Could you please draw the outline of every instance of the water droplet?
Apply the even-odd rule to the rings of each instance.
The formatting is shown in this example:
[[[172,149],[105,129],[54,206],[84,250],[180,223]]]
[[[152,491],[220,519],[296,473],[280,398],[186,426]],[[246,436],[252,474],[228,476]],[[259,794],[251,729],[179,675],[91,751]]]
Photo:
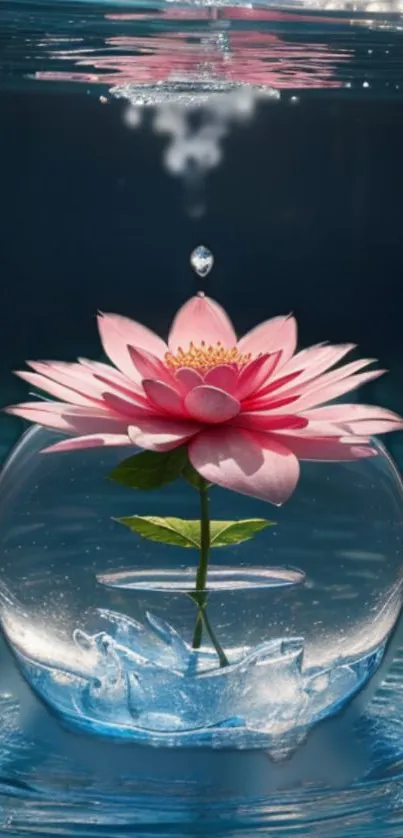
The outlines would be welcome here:
[[[202,245],[200,245],[191,253],[190,260],[191,266],[198,275],[203,278],[207,276],[213,267],[214,261],[213,255],[209,249]]]

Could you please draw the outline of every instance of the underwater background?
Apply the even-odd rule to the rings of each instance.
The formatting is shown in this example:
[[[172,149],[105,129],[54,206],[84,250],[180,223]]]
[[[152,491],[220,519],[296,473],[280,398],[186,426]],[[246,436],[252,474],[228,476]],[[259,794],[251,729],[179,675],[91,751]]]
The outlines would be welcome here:
[[[97,98],[66,92],[0,91],[0,172],[2,215],[0,230],[1,273],[0,388],[2,405],[21,398],[27,389],[11,373],[28,359],[73,359],[78,355],[101,356],[95,321],[96,310],[122,312],[165,334],[176,308],[200,286],[226,306],[240,333],[266,317],[294,311],[299,322],[301,346],[325,340],[357,343],[362,356],[377,357],[390,374],[360,393],[361,400],[374,400],[397,411],[403,410],[403,260],[402,231],[403,159],[403,101],[395,97],[309,95],[294,106],[287,101],[260,105],[256,118],[247,126],[236,126],[225,141],[225,158],[219,169],[208,175],[205,187],[207,209],[202,219],[189,218],[181,182],[168,176],[161,164],[163,140],[145,127],[133,132],[124,125],[120,101],[101,106]],[[189,253],[201,242],[213,251],[216,265],[206,281],[194,276],[189,264]],[[18,421],[3,417],[1,428],[3,452],[17,432]]]
[[[0,405],[26,399],[28,388],[11,373],[29,359],[74,360],[77,356],[102,357],[94,317],[98,310],[128,315],[165,335],[176,308],[200,287],[226,307],[240,334],[265,318],[294,311],[300,326],[300,346],[323,341],[357,343],[361,356],[376,357],[389,374],[360,391],[354,398],[403,412],[403,17],[398,2],[361,13],[339,11],[282,17],[281,10],[253,20],[225,15],[221,35],[233,27],[244,51],[238,61],[233,41],[234,78],[248,83],[253,56],[253,81],[281,90],[279,100],[259,101],[252,119],[232,124],[222,142],[220,164],[204,173],[196,211],[186,178],[173,176],[163,165],[167,139],[154,131],[149,113],[133,131],[126,124],[127,98],[109,93],[112,85],[126,84],[128,62],[144,54],[145,77],[168,37],[168,49],[182,67],[184,50],[199,43],[208,24],[201,11],[194,17],[165,14],[163,4],[143,4],[131,20],[117,20],[119,43],[111,44],[111,28],[117,5],[2,0],[0,14]],[[202,754],[143,751],[105,750],[93,739],[84,760],[79,738],[66,733],[42,709],[32,724],[33,697],[19,679],[5,646],[2,650],[0,773],[0,831],[7,835],[135,835],[316,836],[320,838],[401,838],[403,829],[402,738],[402,626],[389,651],[390,674],[362,717],[354,707],[315,735],[293,761],[274,772],[265,753]],[[215,256],[215,267],[205,281],[195,276],[189,264],[190,253],[199,243],[208,246]],[[2,461],[24,425],[5,414],[0,419],[0,457]],[[403,469],[403,436],[398,434],[384,441]],[[115,774],[124,777],[118,790],[110,785]],[[17,708],[12,692],[15,684],[21,700]]]

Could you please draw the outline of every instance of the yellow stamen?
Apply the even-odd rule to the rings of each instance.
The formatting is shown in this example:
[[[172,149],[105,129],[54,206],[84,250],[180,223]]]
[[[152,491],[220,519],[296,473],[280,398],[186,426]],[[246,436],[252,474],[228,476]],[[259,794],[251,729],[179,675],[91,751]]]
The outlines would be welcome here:
[[[175,371],[182,367],[190,367],[205,373],[210,369],[220,364],[236,364],[238,368],[244,367],[251,359],[251,353],[241,353],[237,347],[227,348],[223,347],[220,342],[207,346],[203,340],[199,346],[195,346],[192,341],[187,352],[180,346],[175,354],[168,352],[165,355],[165,362],[168,367]]]

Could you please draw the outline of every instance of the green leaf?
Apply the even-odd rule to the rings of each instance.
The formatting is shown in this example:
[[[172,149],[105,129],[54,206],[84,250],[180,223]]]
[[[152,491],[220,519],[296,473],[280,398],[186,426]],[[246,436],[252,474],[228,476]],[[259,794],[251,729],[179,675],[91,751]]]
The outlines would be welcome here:
[[[182,470],[182,477],[191,485],[198,490],[203,486],[208,489],[214,484],[208,482],[197,472],[189,461],[187,462]]]
[[[133,516],[115,519],[148,540],[189,548],[200,548],[200,520],[189,521],[171,517],[166,518],[154,516]]]
[[[185,447],[180,447],[168,452],[143,451],[130,457],[123,461],[110,473],[109,478],[113,481],[129,487],[144,490],[150,490],[158,488],[179,478],[187,462],[187,451]]]
[[[200,520],[186,520],[170,517],[166,518],[154,516],[131,516],[115,519],[120,523],[147,539],[156,542],[187,548],[200,549]],[[243,542],[252,538],[259,532],[274,523],[263,519],[250,519],[241,521],[210,521],[211,547],[220,547]]]
[[[274,526],[276,523],[265,519],[248,519],[239,521],[210,521],[211,547],[219,547],[238,544],[251,539],[259,532],[269,526]]]

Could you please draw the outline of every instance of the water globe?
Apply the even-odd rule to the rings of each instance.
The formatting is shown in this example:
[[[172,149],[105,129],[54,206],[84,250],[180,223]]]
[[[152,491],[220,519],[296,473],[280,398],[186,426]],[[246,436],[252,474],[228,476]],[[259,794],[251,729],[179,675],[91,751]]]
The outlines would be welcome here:
[[[178,482],[155,492],[133,491],[108,479],[108,475],[122,458],[121,448],[90,449],[46,455],[41,451],[58,438],[51,430],[35,427],[26,432],[10,455],[0,477],[0,526],[2,542],[0,613],[3,630],[23,677],[64,726],[86,734],[153,745],[216,748],[266,748],[274,759],[292,751],[316,723],[338,713],[372,676],[381,661],[398,616],[402,600],[403,487],[397,471],[384,447],[376,442],[376,455],[348,462],[303,463],[300,481],[292,499],[281,508],[269,507],[274,522],[252,540],[215,550],[207,580],[207,610],[211,635],[206,630],[197,650],[191,646],[199,614],[194,599],[197,561],[193,550],[146,540],[115,521],[120,516],[142,515],[198,517],[197,495],[190,483]],[[267,503],[211,486],[210,502],[217,519],[267,517]]]

